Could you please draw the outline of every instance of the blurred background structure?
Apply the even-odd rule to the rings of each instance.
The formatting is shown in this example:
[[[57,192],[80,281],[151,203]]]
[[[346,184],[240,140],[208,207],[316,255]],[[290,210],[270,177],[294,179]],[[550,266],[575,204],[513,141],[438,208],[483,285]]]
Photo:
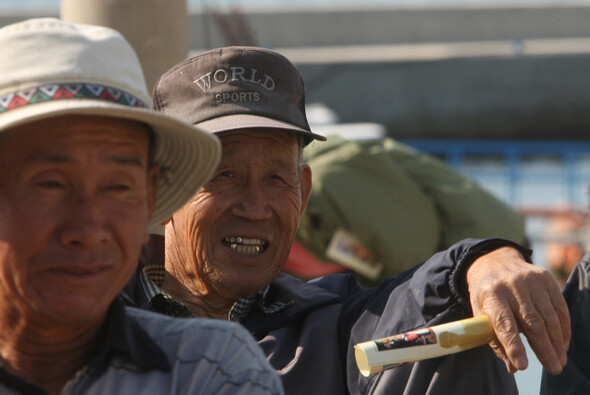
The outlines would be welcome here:
[[[318,133],[339,134],[355,140],[387,136],[443,159],[524,215],[527,220],[527,235],[533,248],[535,263],[554,269],[560,282],[567,273],[571,260],[587,251],[588,186],[590,182],[590,76],[590,0],[297,0],[61,0],[0,0],[0,26],[31,17],[56,16],[72,21],[108,25],[121,31],[138,51],[150,88],[160,74],[190,54],[216,47],[235,44],[261,46],[277,50],[292,60],[300,69],[306,82],[309,118]],[[522,394],[538,393],[539,362],[517,376]]]
[[[151,88],[163,72],[175,64],[185,59],[189,49],[189,19],[187,13],[186,0],[144,0],[140,2],[135,0],[61,0],[60,16],[63,20],[72,22],[99,25],[112,27],[122,33],[135,49],[142,63],[147,84]]]

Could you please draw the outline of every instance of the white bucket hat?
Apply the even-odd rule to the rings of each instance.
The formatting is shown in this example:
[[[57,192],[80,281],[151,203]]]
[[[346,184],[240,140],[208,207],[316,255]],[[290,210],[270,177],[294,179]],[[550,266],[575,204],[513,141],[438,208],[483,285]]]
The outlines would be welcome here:
[[[71,114],[99,115],[134,120],[146,124],[154,131],[155,139],[153,159],[161,168],[161,177],[158,187],[155,209],[150,222],[150,231],[158,230],[157,224],[171,215],[195,194],[200,186],[207,182],[219,162],[221,149],[219,141],[215,136],[180,120],[151,109],[151,98],[147,91],[141,66],[135,53],[127,41],[117,31],[104,27],[68,23],[52,18],[42,18],[29,20],[4,27],[0,31],[0,133],[19,125],[60,115]]]

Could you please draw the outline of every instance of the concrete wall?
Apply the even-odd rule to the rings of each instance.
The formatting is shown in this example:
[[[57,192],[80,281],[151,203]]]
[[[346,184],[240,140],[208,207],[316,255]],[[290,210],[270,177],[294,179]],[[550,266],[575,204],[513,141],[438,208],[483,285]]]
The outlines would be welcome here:
[[[444,42],[541,38],[590,37],[590,6],[533,7],[514,7],[414,8],[343,9],[308,12],[302,11],[282,12],[278,11],[242,13],[247,29],[254,38],[257,45],[273,48],[284,47],[313,47],[317,46]],[[226,45],[225,36],[214,16],[193,12],[191,26],[191,47],[195,49],[215,47]],[[224,19],[231,22],[240,19],[226,12]],[[234,22],[232,31],[239,30]]]
[[[463,8],[417,9],[335,10],[319,12],[295,12],[207,13],[192,12],[190,16],[190,48],[195,51],[231,44],[253,44],[277,49],[297,64],[306,80],[308,102],[321,102],[335,110],[343,122],[377,122],[385,125],[390,135],[399,138],[432,138],[449,137],[474,138],[553,139],[557,138],[586,139],[590,136],[590,31],[590,7],[582,6],[561,7]],[[0,16],[0,26],[27,17],[23,16]]]
[[[297,64],[306,80],[308,102],[321,102],[335,110],[343,122],[379,122],[386,126],[389,134],[398,138],[435,138],[444,137],[504,139],[586,139],[590,134],[590,78],[588,74],[590,63],[590,6],[550,7],[546,7],[404,9],[347,10],[318,12],[262,12],[237,15],[226,14],[223,18],[192,13],[191,49],[198,50],[226,45],[231,38],[234,44],[253,44],[277,49]],[[366,54],[364,63],[354,57],[354,52]]]
[[[378,122],[386,125],[389,135],[398,138],[439,138],[444,137],[494,139],[577,139],[588,140],[590,136],[590,54],[577,56],[453,59],[430,62],[390,62],[363,64],[299,65],[306,83],[308,102],[320,102],[335,110],[343,122]]]

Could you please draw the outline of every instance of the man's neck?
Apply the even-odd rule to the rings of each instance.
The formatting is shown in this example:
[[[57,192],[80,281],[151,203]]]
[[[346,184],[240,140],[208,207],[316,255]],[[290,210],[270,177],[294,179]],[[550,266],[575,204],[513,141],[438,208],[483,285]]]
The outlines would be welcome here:
[[[164,282],[160,288],[173,298],[184,305],[197,317],[202,317],[222,319],[227,320],[230,310],[237,300],[232,298],[228,299],[199,288],[200,287],[190,287],[182,283],[166,270]]]
[[[2,330],[0,334],[0,364],[11,373],[43,388],[51,394],[59,394],[69,380],[73,378],[78,371],[88,363],[96,347],[102,325],[96,325],[71,328],[50,326],[45,328],[39,325],[32,326],[25,324],[16,325],[4,324],[6,321],[0,319],[0,326]]]

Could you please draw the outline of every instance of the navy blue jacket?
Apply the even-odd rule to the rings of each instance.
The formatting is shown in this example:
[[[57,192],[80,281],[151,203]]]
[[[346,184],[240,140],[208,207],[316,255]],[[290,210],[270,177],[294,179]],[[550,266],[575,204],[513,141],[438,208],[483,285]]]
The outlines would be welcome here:
[[[572,336],[568,353],[567,363],[561,374],[554,376],[543,370],[541,394],[590,394],[590,272],[590,252],[578,263],[564,287],[563,294],[567,302],[571,318],[571,324]]]
[[[466,269],[478,257],[499,247],[509,245],[517,248],[529,259],[530,251],[504,239],[475,240],[471,239],[456,244],[448,250],[435,255],[428,261],[396,276],[387,279],[375,288],[365,289],[350,275],[331,275],[305,283],[283,274],[272,283],[265,302],[281,301],[293,304],[283,310],[270,315],[261,311],[253,311],[242,323],[256,338],[273,366],[281,376],[287,394],[427,394],[511,394],[518,393],[514,379],[488,345],[453,355],[433,359],[388,370],[368,378],[361,375],[356,365],[353,344],[418,328],[470,317],[472,314],[464,283]]]

